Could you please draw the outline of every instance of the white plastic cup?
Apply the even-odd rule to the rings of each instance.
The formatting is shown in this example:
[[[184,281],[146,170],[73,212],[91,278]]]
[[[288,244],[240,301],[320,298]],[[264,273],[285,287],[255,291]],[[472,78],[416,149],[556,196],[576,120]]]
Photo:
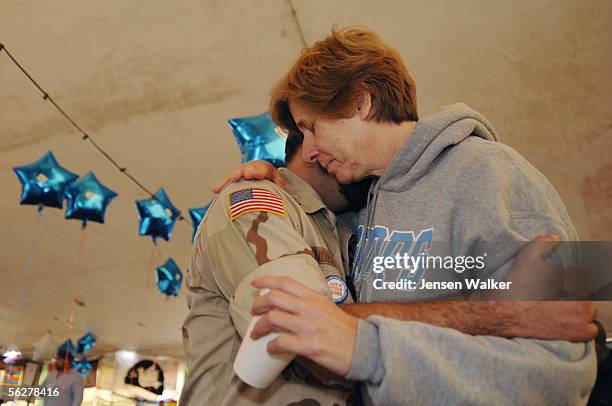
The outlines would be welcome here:
[[[255,388],[263,389],[269,386],[280,374],[284,369],[294,358],[296,354],[272,354],[268,353],[267,348],[268,343],[283,333],[271,333],[256,340],[254,340],[250,337],[253,327],[262,316],[253,316],[249,324],[233,364],[233,369],[236,374],[242,381]],[[269,290],[263,288],[260,292],[260,296],[266,294]]]

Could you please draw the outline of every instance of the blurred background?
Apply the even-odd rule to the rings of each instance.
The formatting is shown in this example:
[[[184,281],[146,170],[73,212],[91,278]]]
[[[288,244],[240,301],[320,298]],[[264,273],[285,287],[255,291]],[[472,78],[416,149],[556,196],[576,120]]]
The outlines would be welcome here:
[[[325,37],[331,26],[366,25],[399,50],[416,82],[420,117],[434,113],[443,105],[463,101],[489,118],[502,138],[545,174],[561,194],[583,240],[612,240],[612,84],[611,5],[606,0],[430,1],[232,1],[67,1],[46,2],[3,0],[0,4],[0,41],[72,117],[110,154],[152,191],[163,186],[174,203],[187,217],[187,208],[201,206],[212,198],[211,187],[240,162],[241,154],[226,121],[231,118],[257,115],[266,111],[270,87],[289,67],[303,47]],[[118,350],[182,360],[180,326],[186,310],[184,295],[167,299],[157,291],[150,264],[152,239],[138,236],[138,217],[133,201],[148,197],[99,154],[58,114],[4,53],[0,55],[0,349],[31,352],[45,334],[57,345],[70,336],[74,341],[87,331],[94,332],[98,342],[93,353],[101,356]],[[72,330],[67,324],[80,243],[80,221],[65,221],[63,210],[45,209],[38,227],[36,207],[19,205],[21,187],[11,168],[35,161],[51,149],[61,165],[81,175],[92,169],[100,181],[120,195],[108,208],[105,224],[88,225]],[[181,220],[176,225],[170,242],[158,242],[156,264],[172,256],[183,271],[189,262],[192,226]],[[601,317],[612,330],[612,306],[600,302]],[[27,262],[33,239],[37,238],[30,268]]]

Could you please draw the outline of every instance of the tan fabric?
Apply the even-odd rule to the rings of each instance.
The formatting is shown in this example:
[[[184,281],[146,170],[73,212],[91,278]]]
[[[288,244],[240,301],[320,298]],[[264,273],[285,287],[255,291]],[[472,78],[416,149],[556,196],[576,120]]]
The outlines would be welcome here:
[[[242,338],[247,328],[251,318],[250,310],[254,300],[259,294],[259,290],[253,287],[250,282],[262,276],[290,276],[301,283],[324,295],[329,295],[329,290],[322,273],[317,263],[311,255],[307,254],[299,254],[281,257],[265,263],[246,275],[240,282],[235,290],[234,296],[230,299],[229,312],[235,327]]]
[[[290,171],[282,170],[288,192],[267,181],[243,181],[226,187],[211,206],[195,238],[186,282],[189,311],[183,326],[183,340],[189,372],[181,397],[181,403],[188,405],[250,405],[263,404],[280,405],[297,404],[320,405],[351,404],[353,386],[342,380],[323,379],[324,373],[315,369],[306,369],[298,358],[265,390],[255,389],[241,382],[233,373],[232,364],[251,316],[250,311],[253,300],[260,293],[248,283],[257,277],[265,275],[282,275],[291,276],[310,288],[330,296],[325,277],[336,276],[345,279],[345,270],[339,248],[334,215],[326,209],[319,197],[309,185]],[[265,188],[283,199],[285,216],[266,212],[250,212],[232,220],[229,214],[229,194],[250,187]],[[353,302],[349,294],[346,303]]]

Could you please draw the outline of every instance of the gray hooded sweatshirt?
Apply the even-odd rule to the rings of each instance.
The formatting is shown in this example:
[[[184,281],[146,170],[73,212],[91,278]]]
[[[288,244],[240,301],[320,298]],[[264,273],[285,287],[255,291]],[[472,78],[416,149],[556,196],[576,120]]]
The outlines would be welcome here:
[[[359,215],[358,242],[351,278],[359,302],[440,300],[449,295],[461,295],[463,291],[379,289],[381,281],[459,279],[467,277],[468,273],[448,272],[434,275],[428,268],[387,269],[379,273],[373,271],[374,258],[406,253],[410,255],[467,256],[481,254],[488,242],[498,242],[488,254],[485,268],[479,275],[500,278],[507,273],[521,245],[538,235],[552,233],[560,235],[562,240],[577,241],[578,237],[562,201],[548,180],[513,149],[499,142],[493,127],[482,115],[463,104],[456,104],[418,122],[413,132],[394,158],[383,175],[371,188],[371,199]],[[573,405],[586,403],[596,375],[595,353],[591,343],[579,343],[466,335],[457,331],[416,322],[404,322],[373,315],[359,324],[353,359],[347,378],[363,382],[362,393],[366,403],[379,405],[470,404]],[[560,256],[559,260],[567,265],[568,258]]]

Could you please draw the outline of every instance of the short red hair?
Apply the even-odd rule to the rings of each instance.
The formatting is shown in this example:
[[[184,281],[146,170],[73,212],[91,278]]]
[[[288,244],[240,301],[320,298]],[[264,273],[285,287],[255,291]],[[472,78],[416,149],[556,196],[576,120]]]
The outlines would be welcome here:
[[[290,70],[273,88],[270,103],[270,112],[273,119],[279,126],[289,131],[299,131],[289,111],[289,99],[295,100],[315,113],[331,118],[349,117],[353,115],[362,92],[367,91],[371,95],[372,107],[369,118],[377,121],[398,123],[418,120],[415,82],[409,74],[398,52],[383,41],[376,33],[361,27],[351,27],[338,30],[333,28],[329,36],[303,51]]]

